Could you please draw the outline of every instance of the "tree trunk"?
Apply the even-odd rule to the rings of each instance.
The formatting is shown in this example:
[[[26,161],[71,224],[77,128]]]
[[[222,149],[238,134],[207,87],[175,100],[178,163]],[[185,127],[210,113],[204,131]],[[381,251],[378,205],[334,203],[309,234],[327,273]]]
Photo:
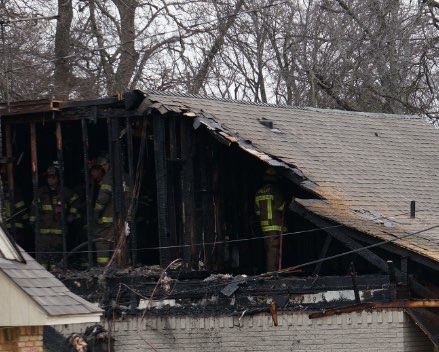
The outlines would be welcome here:
[[[116,71],[113,85],[109,94],[113,94],[117,92],[122,92],[127,90],[132,76],[135,70],[139,54],[138,53],[135,48],[135,40],[136,36],[135,27],[135,17],[136,9],[138,5],[136,0],[113,0],[113,2],[117,7],[120,17],[120,52],[121,50],[118,67]]]
[[[58,11],[59,17],[57,22],[55,38],[55,56],[54,87],[58,98],[68,98],[71,88],[71,66],[67,57],[70,53],[70,39],[71,33],[70,33],[73,16],[72,0],[58,0]]]
[[[204,59],[197,73],[193,79],[193,84],[189,88],[189,93],[194,94],[198,94],[201,88],[205,82],[210,69],[213,63],[213,60],[217,54],[221,49],[224,43],[225,38],[230,27],[235,23],[236,17],[240,10],[245,0],[238,0],[235,7],[234,11],[232,15],[228,16],[227,20],[221,27],[218,35],[214,41],[212,46]]]

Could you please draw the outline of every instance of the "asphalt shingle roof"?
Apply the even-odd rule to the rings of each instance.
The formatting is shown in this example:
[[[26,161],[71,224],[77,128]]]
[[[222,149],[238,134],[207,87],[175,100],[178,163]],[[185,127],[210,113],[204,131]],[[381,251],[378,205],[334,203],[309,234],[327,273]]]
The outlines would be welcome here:
[[[258,151],[299,170],[309,180],[314,192],[325,200],[296,200],[303,206],[314,213],[384,240],[400,237],[439,224],[438,214],[439,210],[439,131],[420,117],[396,115],[352,112],[307,108],[261,105],[194,97],[153,94],[145,94],[152,106],[162,112],[194,113],[204,123],[213,129],[237,140],[243,147]],[[396,241],[397,245],[411,250],[439,262],[439,227],[431,230]],[[411,220],[409,213],[411,200],[416,200],[416,218]],[[268,128],[259,122],[264,119],[272,121],[274,128]]]
[[[26,262],[21,262],[0,258],[0,269],[42,308],[49,316],[70,315],[93,314],[102,312],[101,309],[69,291],[65,285],[44,268],[29,255],[25,251],[20,251]]]

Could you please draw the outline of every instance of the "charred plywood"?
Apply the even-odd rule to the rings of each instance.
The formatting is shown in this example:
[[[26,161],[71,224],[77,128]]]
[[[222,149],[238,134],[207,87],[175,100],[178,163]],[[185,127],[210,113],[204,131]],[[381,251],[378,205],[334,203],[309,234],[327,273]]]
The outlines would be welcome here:
[[[71,272],[63,275],[63,280],[71,290],[93,301],[101,299],[103,288],[109,292],[107,299],[115,301],[108,309],[116,308],[124,310],[128,314],[141,314],[144,308],[152,308],[151,313],[167,315],[184,314],[197,314],[216,313],[221,314],[266,309],[273,302],[282,310],[317,310],[331,307],[335,308],[354,304],[355,300],[351,278],[339,276],[325,277],[254,277],[213,274],[204,278],[190,279],[186,275],[191,273],[183,271],[169,271],[165,274],[152,268],[142,267],[129,272],[119,273],[107,278],[105,287],[101,286],[102,280],[90,273],[75,273]],[[358,280],[358,288],[362,302],[385,302],[390,298],[388,279],[387,275],[359,275]],[[129,309],[134,304],[137,309]]]

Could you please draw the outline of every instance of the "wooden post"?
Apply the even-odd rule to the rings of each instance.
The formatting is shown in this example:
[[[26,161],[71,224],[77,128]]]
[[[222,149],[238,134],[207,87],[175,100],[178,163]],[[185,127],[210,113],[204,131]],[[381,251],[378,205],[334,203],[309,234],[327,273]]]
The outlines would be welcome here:
[[[126,218],[125,207],[125,194],[123,185],[124,183],[124,164],[121,155],[121,149],[119,135],[119,121],[117,117],[108,119],[108,126],[110,161],[110,170],[112,173],[112,184],[113,224],[113,232],[115,244],[115,259],[118,266],[123,268],[126,264],[126,241],[125,230],[124,232]]]
[[[212,243],[215,241],[214,230],[214,212],[213,205],[214,201],[213,198],[211,177],[212,173],[211,161],[212,156],[211,155],[212,151],[207,138],[201,138],[198,161],[198,169],[200,184],[198,191],[201,199],[201,205],[200,214],[201,216],[200,229],[203,235],[202,237],[203,243]],[[213,270],[215,245],[203,245],[203,260],[206,268]]]
[[[182,180],[183,210],[184,244],[190,243],[190,257],[187,248],[184,253],[184,258],[187,263],[189,260],[189,256],[193,268],[198,268],[198,253],[196,245],[197,241],[194,218],[195,207],[194,182],[194,169],[193,160],[194,146],[193,129],[191,121],[181,120],[181,146],[183,163],[182,168]]]
[[[328,234],[327,234],[319,256],[319,259],[326,257],[328,250],[332,241],[332,236],[331,236]],[[323,262],[318,262],[320,263],[317,263],[313,273],[314,276],[319,274],[322,266]]]
[[[60,199],[62,211],[61,214],[62,237],[63,243],[63,261],[64,267],[67,267],[67,229],[66,216],[65,212],[66,206],[65,208],[66,201],[64,197],[64,175],[63,152],[63,147],[62,130],[60,122],[56,122],[56,139],[57,157],[59,165],[59,169],[60,193]]]
[[[393,261],[389,260],[387,262],[388,267],[389,279],[389,284],[391,299],[392,301],[395,300],[397,295],[396,288],[397,281],[396,280],[396,272]]]
[[[177,139],[176,132],[177,134],[176,125],[176,116],[169,116],[168,119],[169,152],[169,158],[167,159],[168,175],[168,181],[167,185],[168,193],[168,228],[170,235],[170,244],[175,245],[180,244],[178,240],[177,231],[177,196],[175,186],[176,182],[179,177],[177,170],[178,156]],[[170,250],[171,254],[171,258],[175,258],[179,257],[180,248],[173,248]]]
[[[350,273],[352,280],[353,287],[355,298],[355,300],[357,304],[361,303],[358,287],[357,282],[357,277],[354,264],[352,261],[350,264]]]
[[[406,257],[401,257],[401,280],[403,285],[407,285],[408,283],[408,257],[404,256]]]
[[[31,158],[31,167],[33,188],[34,202],[34,206],[35,212],[34,214],[36,219],[34,227],[35,235],[35,242],[39,239],[40,227],[40,219],[39,204],[40,200],[38,198],[38,168],[37,149],[37,145],[36,128],[35,123],[30,123],[30,136]],[[35,243],[35,248],[39,247]],[[38,258],[38,252],[37,255]]]
[[[88,152],[89,146],[88,133],[87,122],[85,118],[81,119],[82,134],[83,154],[84,176],[85,187],[86,205],[86,211],[87,233],[88,265],[90,269],[93,265],[93,256],[92,249],[93,251],[92,236],[92,209],[90,189],[90,180],[88,163],[89,157]]]
[[[126,204],[127,212],[129,208],[131,208],[130,219],[130,236],[131,254],[132,264],[135,265],[137,264],[137,237],[135,215],[134,199],[135,195],[133,195],[135,183],[134,171],[133,150],[133,136],[131,122],[131,120],[128,116],[126,119],[127,141],[128,162],[129,176],[129,190],[130,194],[129,198],[130,202]]]
[[[7,172],[8,188],[10,207],[10,215],[15,214],[15,188],[14,179],[13,172],[14,174],[13,161],[13,153],[12,140],[11,125],[7,124],[5,126],[6,149],[7,165]],[[13,235],[15,240],[16,238],[15,220],[10,222],[12,235]]]
[[[166,247],[160,249],[160,265],[164,268],[169,264],[171,260],[169,246],[168,212],[167,177],[166,152],[165,125],[165,121],[163,116],[154,113],[153,118],[154,144],[156,180],[157,194],[157,212],[158,222],[159,244],[160,247]]]

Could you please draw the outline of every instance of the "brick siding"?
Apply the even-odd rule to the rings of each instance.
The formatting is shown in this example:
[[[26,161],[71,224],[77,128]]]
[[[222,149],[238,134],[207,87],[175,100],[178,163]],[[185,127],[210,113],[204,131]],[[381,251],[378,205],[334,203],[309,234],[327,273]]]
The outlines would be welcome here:
[[[123,321],[112,321],[110,325],[106,321],[106,328],[112,331],[116,341],[115,348],[116,352],[128,352],[153,350],[174,352],[181,351],[207,351],[218,352],[241,351],[293,351],[298,352],[321,351],[329,352],[348,351],[376,352],[380,351],[393,352],[433,352],[434,348],[430,341],[402,310],[383,310],[368,312],[358,312],[310,320],[307,314],[299,312],[291,312],[279,314],[279,326],[273,326],[271,316],[267,314],[239,317],[222,316],[208,317],[173,316],[134,318],[129,318]],[[74,332],[83,332],[87,324],[62,326],[57,329],[67,336]]]
[[[29,327],[12,327],[8,328],[0,327],[0,352],[43,352],[43,326],[31,326]]]

